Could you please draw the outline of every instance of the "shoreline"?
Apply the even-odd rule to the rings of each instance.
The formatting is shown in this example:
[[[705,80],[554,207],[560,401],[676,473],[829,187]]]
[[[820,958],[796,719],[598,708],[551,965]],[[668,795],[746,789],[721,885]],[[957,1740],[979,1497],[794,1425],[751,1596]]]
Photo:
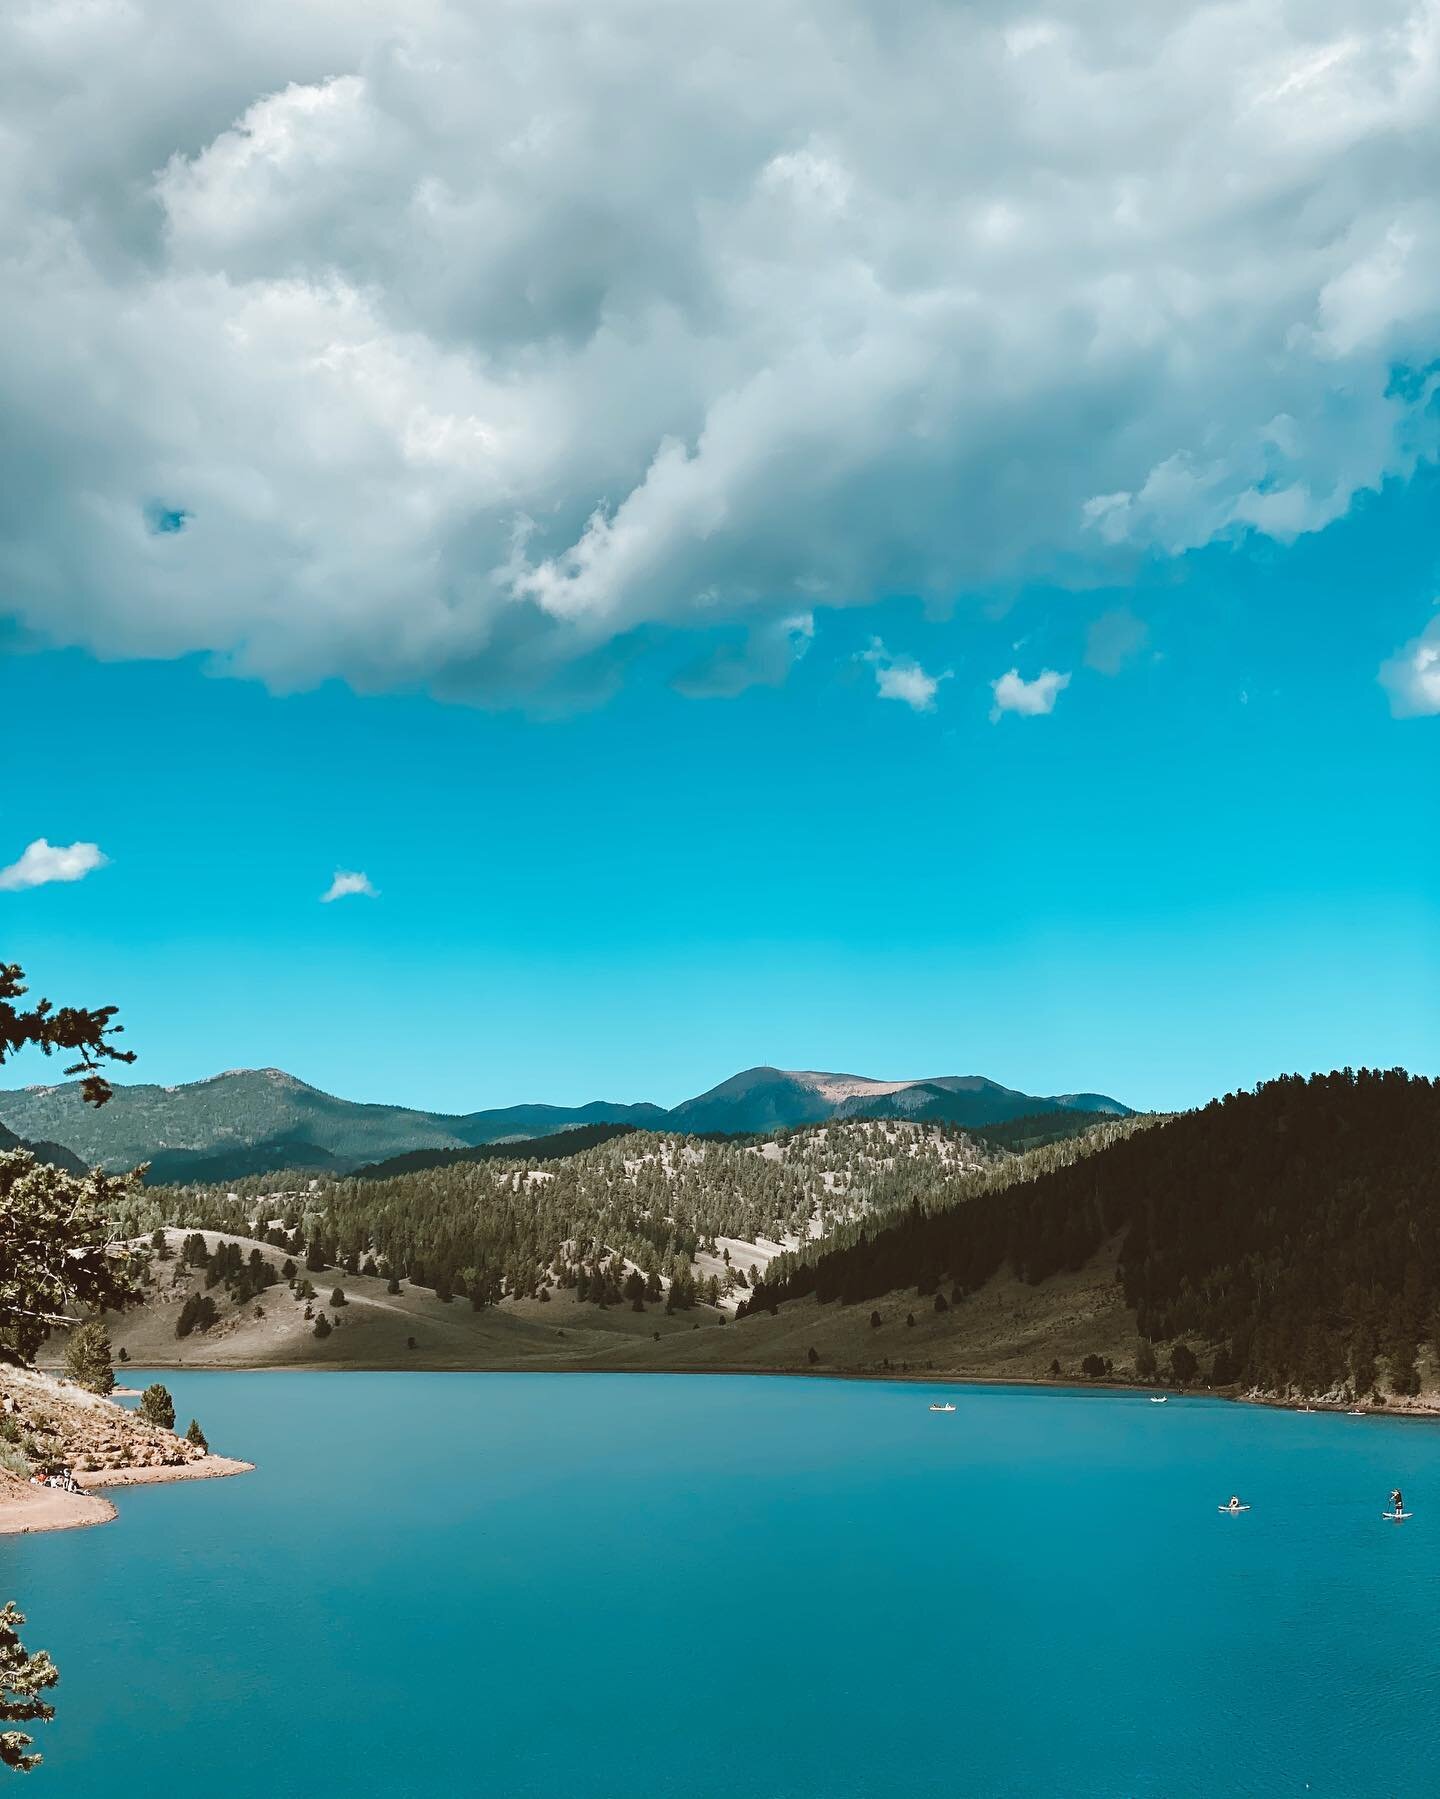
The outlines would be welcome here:
[[[1317,1398],[1307,1402],[1254,1392],[1196,1387],[1186,1388],[1111,1379],[1090,1382],[1067,1377],[970,1374],[937,1371],[916,1372],[767,1367],[737,1364],[711,1364],[703,1367],[683,1366],[520,1365],[502,1366],[387,1366],[329,1361],[319,1362],[218,1364],[201,1367],[191,1364],[148,1364],[158,1373],[216,1374],[359,1373],[392,1374],[596,1374],[690,1376],[727,1375],[766,1378],[821,1379],[915,1385],[993,1387],[1061,1391],[1076,1394],[1130,1393],[1165,1399],[1208,1398],[1223,1402],[1303,1414],[1440,1422],[1440,1405],[1399,1405],[1387,1402],[1355,1408]]]
[[[18,1477],[7,1477],[0,1489],[0,1538],[86,1528],[111,1522],[119,1515],[116,1505],[102,1494],[104,1489],[202,1479],[225,1478],[252,1471],[254,1464],[225,1456],[207,1456],[203,1460],[185,1463],[84,1471],[75,1475],[78,1492],[35,1485]]]

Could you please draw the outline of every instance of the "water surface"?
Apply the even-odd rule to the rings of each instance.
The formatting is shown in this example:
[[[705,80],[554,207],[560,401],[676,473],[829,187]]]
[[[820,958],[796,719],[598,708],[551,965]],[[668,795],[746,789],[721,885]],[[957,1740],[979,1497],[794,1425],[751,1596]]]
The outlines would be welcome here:
[[[811,1799],[888,1795],[1433,1795],[1440,1787],[1433,1699],[1440,1687],[1440,1429],[1414,1423],[1259,1411],[1212,1401],[996,1389],[950,1389],[957,1413],[931,1416],[924,1387],[736,1377],[167,1373],[181,1423],[198,1415],[216,1449],[257,1460],[257,1473],[231,1480],[120,1492],[120,1520],[101,1529],[0,1542],[0,1584],[31,1616],[26,1639],[51,1650],[63,1672],[35,1799],[151,1799],[189,1786],[261,1795],[721,1795]],[[1417,1515],[1402,1527],[1378,1519],[1397,1481]],[[1237,1489],[1255,1509],[1232,1519],[1215,1507]]]

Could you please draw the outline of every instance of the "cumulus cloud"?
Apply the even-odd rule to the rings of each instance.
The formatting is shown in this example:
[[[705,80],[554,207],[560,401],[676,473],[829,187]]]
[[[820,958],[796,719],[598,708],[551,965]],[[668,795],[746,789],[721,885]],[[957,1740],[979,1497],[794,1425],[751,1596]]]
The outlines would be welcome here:
[[[336,870],[330,888],[321,896],[321,903],[329,903],[351,896],[377,897],[377,891],[363,872]]]
[[[1053,711],[1058,696],[1070,683],[1071,675],[1046,669],[1031,681],[1024,680],[1014,668],[991,683],[994,700],[990,715],[991,722],[997,722],[1006,711],[1029,717],[1047,715]]]
[[[361,689],[423,684],[444,695],[506,702],[624,655],[624,641],[680,631],[755,633],[760,666],[784,667],[766,633],[793,617],[902,591],[941,604],[1027,579],[1115,579],[1131,559],[1254,531],[1288,542],[1435,448],[1433,352],[1440,327],[1440,10],[1426,0],[1301,8],[1270,0],[1186,0],[1140,11],[1123,0],[1054,0],[1041,20],[1020,0],[979,9],[921,0],[897,13],[866,0],[741,0],[708,18],[701,55],[688,7],[467,4],[465,0],[257,0],[229,9],[129,0],[124,4],[0,8],[6,152],[0,162],[0,400],[12,449],[0,473],[0,604],[37,638],[130,657],[202,652],[283,688],[339,675]],[[711,691],[745,684],[735,663],[716,669]]]
[[[940,682],[950,678],[951,670],[936,676],[929,675],[918,662],[906,656],[892,656],[878,638],[873,640],[870,649],[862,653],[861,659],[871,664],[874,668],[879,698],[900,701],[918,712],[932,711]]]
[[[57,882],[74,882],[108,863],[108,859],[95,843],[77,842],[69,846],[51,845],[44,837],[31,842],[15,862],[0,870],[0,891],[17,891]]]
[[[753,627],[740,643],[727,640],[677,675],[672,684],[679,691],[693,698],[730,698],[754,685],[780,686],[794,664],[806,654],[814,637],[814,614],[804,612]]]
[[[1392,714],[1397,717],[1431,716],[1440,714],[1440,616],[1431,621],[1420,635],[1412,639],[1394,656],[1381,665],[1378,678],[1388,694]]]

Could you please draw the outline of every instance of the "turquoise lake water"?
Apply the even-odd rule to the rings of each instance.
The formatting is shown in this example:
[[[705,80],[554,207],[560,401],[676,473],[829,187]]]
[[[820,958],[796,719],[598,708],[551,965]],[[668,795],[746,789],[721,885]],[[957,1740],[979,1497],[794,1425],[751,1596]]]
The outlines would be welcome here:
[[[29,1613],[28,1642],[51,1649],[62,1670],[57,1721],[40,1732],[46,1763],[24,1786],[33,1799],[149,1799],[198,1787],[238,1795],[720,1795],[823,1799],[852,1795],[1433,1795],[1440,1791],[1440,1427],[1127,1395],[959,1388],[954,1416],[927,1413],[935,1388],[761,1378],[356,1374],[167,1374],[181,1422],[198,1415],[216,1449],[257,1460],[252,1476],[119,1493],[120,1520],[99,1529],[0,1542],[0,1584]],[[1396,1482],[1417,1516],[1396,1527],[1378,1517]],[[1216,1513],[1233,1490],[1255,1508],[1239,1518]]]

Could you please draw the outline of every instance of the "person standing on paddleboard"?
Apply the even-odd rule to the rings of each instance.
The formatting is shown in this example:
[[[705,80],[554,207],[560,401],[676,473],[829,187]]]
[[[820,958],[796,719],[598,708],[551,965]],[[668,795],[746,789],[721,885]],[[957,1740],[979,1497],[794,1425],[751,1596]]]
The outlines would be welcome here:
[[[1403,1496],[1401,1491],[1398,1487],[1392,1491],[1391,1498],[1392,1510],[1397,1516],[1403,1514],[1404,1510]]]

